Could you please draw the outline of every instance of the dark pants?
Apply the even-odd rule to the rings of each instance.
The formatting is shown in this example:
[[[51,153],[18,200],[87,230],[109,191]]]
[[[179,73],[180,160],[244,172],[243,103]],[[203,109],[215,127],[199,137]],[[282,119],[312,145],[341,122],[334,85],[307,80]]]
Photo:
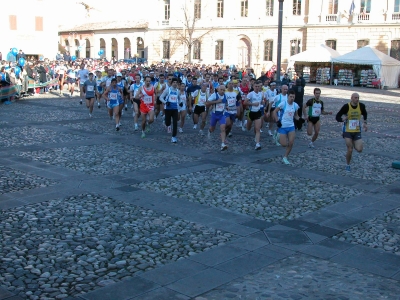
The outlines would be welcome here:
[[[171,117],[172,119],[172,137],[176,137],[177,133],[178,112],[178,110],[176,109],[165,109],[164,114],[165,112],[165,124],[166,126],[170,126],[171,124]]]
[[[295,101],[295,104],[296,102],[299,106],[299,108],[297,112],[298,112],[298,116],[301,118],[302,117],[303,107],[303,102]]]

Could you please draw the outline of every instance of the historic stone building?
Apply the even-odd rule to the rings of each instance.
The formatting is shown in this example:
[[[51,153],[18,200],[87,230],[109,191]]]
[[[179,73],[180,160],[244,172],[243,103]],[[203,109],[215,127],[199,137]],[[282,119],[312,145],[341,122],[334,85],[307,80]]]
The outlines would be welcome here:
[[[241,66],[252,66],[259,70],[268,68],[276,61],[278,12],[279,0],[148,0],[140,4],[132,3],[141,13],[133,13],[133,21],[116,20],[112,22],[85,24],[60,31],[60,43],[79,57],[97,57],[100,49],[104,50],[105,57],[110,58],[114,56],[119,59],[138,57],[147,58],[149,62],[164,60],[177,61],[187,61],[191,55],[191,61],[209,63],[222,62]],[[320,44],[326,44],[343,54],[368,44],[387,54],[399,58],[400,34],[400,0],[284,0],[282,57],[284,65],[290,56]]]
[[[57,52],[58,32],[56,17],[56,13],[52,12],[49,0],[21,0],[14,4],[13,2],[2,3],[1,12],[2,17],[0,49],[3,55],[4,60],[10,48],[22,49],[27,56],[33,56],[39,58],[54,58]]]

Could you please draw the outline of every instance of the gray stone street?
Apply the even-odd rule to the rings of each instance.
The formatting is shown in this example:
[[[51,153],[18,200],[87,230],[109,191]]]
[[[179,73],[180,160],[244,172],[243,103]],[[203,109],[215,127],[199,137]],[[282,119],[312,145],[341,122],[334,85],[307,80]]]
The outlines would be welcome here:
[[[325,110],[334,114],[321,117],[322,129],[314,149],[308,148],[309,138],[304,129],[297,132],[293,151],[289,157],[290,167],[282,163],[283,148],[275,145],[264,126],[261,138],[262,151],[254,151],[254,132],[244,132],[236,126],[227,142],[228,150],[220,153],[219,129],[209,138],[192,129],[192,121],[187,118],[183,133],[178,133],[178,143],[173,145],[159,117],[143,140],[134,129],[131,107],[123,113],[121,131],[115,131],[115,122],[109,118],[104,107],[95,108],[92,119],[77,97],[71,99],[50,94],[21,100],[10,105],[0,105],[0,300],[36,299],[102,300],[193,299],[197,300],[248,299],[400,299],[400,170],[390,167],[393,161],[400,161],[400,90],[384,90],[321,86]],[[345,145],[341,135],[341,125],[333,119],[341,106],[348,102],[353,91],[360,92],[360,101],[367,105],[369,131],[363,133],[364,152],[353,154],[352,172],[345,172]],[[311,98],[314,86],[307,86],[305,100]]]

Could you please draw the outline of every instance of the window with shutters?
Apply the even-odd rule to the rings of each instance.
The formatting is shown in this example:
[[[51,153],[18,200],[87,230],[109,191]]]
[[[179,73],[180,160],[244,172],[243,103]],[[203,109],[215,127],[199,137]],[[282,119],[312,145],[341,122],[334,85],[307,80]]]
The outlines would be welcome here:
[[[273,51],[273,41],[271,40],[267,40],[265,41],[264,42],[264,61],[272,61]]]
[[[293,0],[293,15],[301,15],[302,1],[303,0]]]
[[[335,50],[336,50],[336,40],[326,40],[325,42],[326,46],[327,46]]]
[[[166,40],[164,40],[163,43],[163,59],[169,59],[170,57],[170,41]]]
[[[170,18],[170,0],[165,0],[164,5],[164,18],[165,20],[169,20]]]
[[[195,41],[193,44],[193,59],[201,59],[201,45],[200,41]]]
[[[216,42],[215,51],[215,59],[218,60],[223,60],[223,41],[220,40]]]
[[[195,0],[194,5],[194,16],[196,19],[200,19],[201,17],[201,0]]]
[[[35,17],[35,31],[43,31],[43,17]]]
[[[219,18],[223,18],[224,12],[224,0],[217,0],[217,17]]]
[[[338,0],[329,0],[328,13],[329,14],[337,14],[338,12]]]
[[[242,1],[241,2],[241,17],[248,17],[248,0],[244,0]]]
[[[17,16],[15,15],[10,15],[9,18],[9,22],[10,30],[17,30]]]
[[[266,16],[273,16],[273,12],[274,0],[266,0]]]
[[[371,0],[361,0],[360,11],[360,13],[370,13],[371,11]]]
[[[390,56],[398,60],[400,60],[400,40],[393,40],[392,39],[391,44]]]

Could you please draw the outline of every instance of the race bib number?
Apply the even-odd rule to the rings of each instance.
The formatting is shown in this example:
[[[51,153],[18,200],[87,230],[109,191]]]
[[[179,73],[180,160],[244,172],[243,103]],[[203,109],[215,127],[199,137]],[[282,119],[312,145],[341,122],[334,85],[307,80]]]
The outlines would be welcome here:
[[[169,102],[177,102],[177,96],[175,96],[171,95],[169,98]]]
[[[228,106],[235,106],[236,104],[236,99],[228,99]]]
[[[151,104],[152,102],[152,97],[150,96],[144,96],[143,101],[145,104]]]
[[[216,111],[223,111],[225,107],[225,104],[223,103],[219,103],[217,104],[216,105]]]
[[[204,105],[205,103],[205,98],[201,97],[200,97],[198,102],[200,105]]]
[[[87,91],[89,92],[93,92],[94,90],[94,86],[87,86]]]
[[[356,130],[359,125],[359,121],[357,120],[349,120],[349,129],[352,130]]]
[[[110,100],[117,100],[117,93],[110,93],[110,97],[109,95]]]
[[[292,112],[288,112],[288,116],[291,117],[293,117],[294,113]]]
[[[313,108],[312,111],[312,115],[316,117],[319,117],[321,113],[321,109],[319,108]]]
[[[106,86],[109,87],[111,83],[111,80],[107,80],[106,82]]]

